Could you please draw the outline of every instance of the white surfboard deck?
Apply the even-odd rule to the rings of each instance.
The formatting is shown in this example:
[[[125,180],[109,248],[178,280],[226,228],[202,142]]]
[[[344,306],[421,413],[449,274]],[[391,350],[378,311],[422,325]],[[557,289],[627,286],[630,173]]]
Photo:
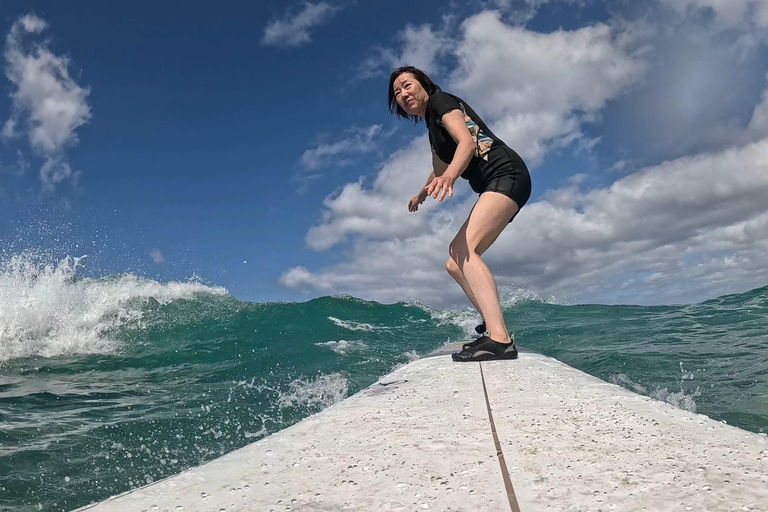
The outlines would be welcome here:
[[[438,511],[512,511],[491,429],[481,374],[482,368],[495,427],[516,501],[521,511],[768,511],[768,438],[636,394],[538,354],[522,352],[518,360],[455,364],[447,354],[424,358],[396,370],[368,388],[299,423],[199,467],[78,510],[91,512],[146,511],[180,512],[433,510]]]

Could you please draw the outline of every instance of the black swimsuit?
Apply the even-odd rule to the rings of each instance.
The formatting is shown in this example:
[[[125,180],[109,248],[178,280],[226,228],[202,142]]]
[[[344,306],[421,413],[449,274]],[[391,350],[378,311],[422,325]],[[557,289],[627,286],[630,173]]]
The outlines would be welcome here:
[[[521,157],[496,136],[492,132],[466,102],[457,97],[442,91],[437,91],[429,97],[425,118],[429,133],[430,144],[437,155],[443,162],[450,163],[454,156],[457,145],[441,121],[443,115],[451,110],[460,109],[464,114],[466,123],[476,145],[475,152],[467,168],[461,176],[469,181],[471,188],[478,194],[489,191],[501,193],[513,199],[521,209],[528,200],[531,193],[531,183],[529,171]]]

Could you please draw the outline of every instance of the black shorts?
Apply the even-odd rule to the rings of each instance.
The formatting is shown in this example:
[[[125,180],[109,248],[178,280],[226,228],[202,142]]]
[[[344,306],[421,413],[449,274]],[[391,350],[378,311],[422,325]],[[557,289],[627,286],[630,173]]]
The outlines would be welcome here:
[[[528,169],[521,157],[512,149],[503,145],[494,145],[488,154],[488,161],[480,160],[475,171],[468,178],[472,189],[479,194],[489,191],[501,193],[514,200],[521,209],[531,196],[531,181]]]

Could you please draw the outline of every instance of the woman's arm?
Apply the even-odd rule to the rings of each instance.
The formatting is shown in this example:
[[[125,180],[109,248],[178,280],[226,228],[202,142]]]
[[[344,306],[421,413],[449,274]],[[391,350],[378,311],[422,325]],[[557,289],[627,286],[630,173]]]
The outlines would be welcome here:
[[[427,186],[435,176],[439,176],[443,175],[445,171],[448,167],[448,164],[444,162],[438,157],[434,148],[432,148],[432,155],[433,175],[427,183]]]
[[[475,152],[475,144],[471,134],[466,124],[464,114],[461,110],[455,109],[443,114],[442,121],[444,126],[457,144],[457,148],[452,159],[445,172],[446,176],[453,178],[455,180],[465,171],[471,160]]]
[[[426,190],[427,188],[434,179],[436,175],[435,171],[432,171],[425,185],[420,192],[417,197],[418,197],[423,201],[427,196]]]
[[[418,205],[422,204],[426,200],[427,194],[426,189],[429,185],[436,177],[436,172],[434,169],[430,174],[425,185],[418,194],[411,199],[408,206],[410,212],[414,212],[418,210]],[[433,151],[433,158],[434,156],[434,149]]]
[[[425,190],[433,180],[435,177],[443,175],[443,174],[448,167],[449,166],[438,157],[434,148],[432,148],[432,160],[433,170],[429,176],[424,187],[423,188],[418,196],[423,196],[425,199],[427,195],[426,190]]]
[[[475,143],[467,127],[462,110],[454,109],[443,115],[442,123],[458,145],[453,158],[440,175],[435,177],[425,189],[427,194],[440,201],[447,195],[452,198],[453,192],[453,184],[466,169],[475,153]]]

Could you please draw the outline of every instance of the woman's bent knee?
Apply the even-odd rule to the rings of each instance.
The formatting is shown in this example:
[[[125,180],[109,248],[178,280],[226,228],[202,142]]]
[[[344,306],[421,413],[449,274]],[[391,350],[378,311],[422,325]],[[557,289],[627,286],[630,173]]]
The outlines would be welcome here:
[[[458,275],[462,274],[462,270],[461,269],[454,259],[452,258],[453,257],[449,258],[446,264],[446,269],[450,275]]]

